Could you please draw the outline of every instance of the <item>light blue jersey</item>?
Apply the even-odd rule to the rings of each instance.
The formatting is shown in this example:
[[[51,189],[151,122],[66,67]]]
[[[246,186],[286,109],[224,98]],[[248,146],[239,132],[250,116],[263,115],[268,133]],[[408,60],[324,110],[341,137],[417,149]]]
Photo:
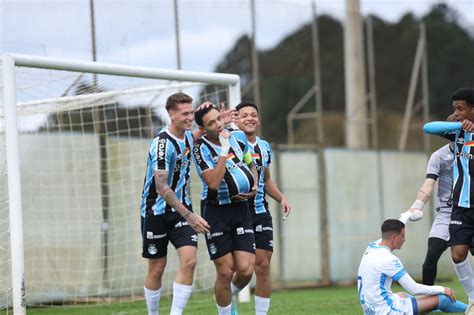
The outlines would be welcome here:
[[[182,139],[177,138],[168,131],[168,127],[164,127],[160,132],[157,137],[152,140],[149,151],[147,167],[142,195],[141,210],[141,216],[144,217],[147,212],[151,212],[155,215],[159,215],[163,214],[167,211],[177,211],[165,203],[165,201],[157,192],[154,174],[156,170],[166,170],[168,173],[167,183],[174,192],[182,204],[191,210],[191,204],[188,191],[190,174],[190,167],[191,153],[193,142],[193,136],[191,131],[185,131],[185,137]]]
[[[252,157],[255,162],[256,167],[258,175],[258,189],[256,195],[252,198],[248,200],[249,204],[249,209],[257,214],[266,213],[268,212],[268,203],[266,199],[265,184],[265,170],[270,167],[271,162],[273,158],[272,150],[268,142],[256,136],[256,142],[250,144],[252,147]]]
[[[472,181],[471,174],[474,174],[474,140],[473,133],[466,132],[461,129],[461,123],[457,122],[433,122],[425,125],[423,130],[427,133],[440,135],[454,142],[454,153],[453,176],[453,205],[465,208],[474,208],[474,185],[472,185]]]
[[[207,202],[216,203],[220,205],[232,203],[231,197],[238,194],[249,192],[253,186],[254,182],[253,176],[249,168],[244,161],[244,154],[252,151],[244,133],[240,131],[232,131],[229,139],[231,146],[227,158],[225,175],[217,191],[210,189],[202,178],[202,173],[215,168],[221,151],[221,147],[212,143],[204,136],[197,140],[194,145],[193,156],[198,174],[200,176],[202,184],[202,200]]]

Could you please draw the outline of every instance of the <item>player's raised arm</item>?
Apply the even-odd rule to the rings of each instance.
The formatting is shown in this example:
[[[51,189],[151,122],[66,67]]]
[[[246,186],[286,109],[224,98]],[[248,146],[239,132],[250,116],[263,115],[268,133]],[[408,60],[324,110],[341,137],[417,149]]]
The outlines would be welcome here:
[[[164,170],[156,170],[154,174],[158,194],[162,196],[165,201],[169,206],[173,208],[184,218],[195,231],[199,233],[205,233],[209,232],[209,226],[206,220],[205,220],[199,215],[194,213],[189,210],[180,202],[175,193],[167,183],[168,171]]]
[[[463,127],[463,123],[459,122],[434,121],[436,122],[431,122],[424,125],[423,130],[424,132],[428,134],[441,135],[441,136],[447,133],[454,132],[459,130]]]

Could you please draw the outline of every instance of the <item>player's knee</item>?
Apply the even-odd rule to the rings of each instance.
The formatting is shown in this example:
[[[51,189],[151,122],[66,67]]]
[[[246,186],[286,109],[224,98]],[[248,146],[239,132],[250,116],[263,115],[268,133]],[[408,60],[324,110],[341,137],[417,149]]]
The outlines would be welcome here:
[[[181,261],[181,268],[186,270],[193,271],[194,271],[196,265],[197,259],[196,261],[196,257],[190,257]]]
[[[217,277],[223,280],[230,282],[232,279],[234,273],[233,269],[227,266],[221,266],[217,271]]]
[[[270,273],[270,262],[267,260],[258,260],[256,263],[255,268],[255,272],[258,276],[262,276],[264,277],[269,275]]]
[[[462,262],[466,260],[467,256],[467,252],[458,251],[454,251],[454,249],[451,254],[453,262],[457,264]]]
[[[148,272],[149,276],[156,280],[160,280],[162,277],[164,272],[165,266],[160,265],[156,265],[151,268],[148,269]]]

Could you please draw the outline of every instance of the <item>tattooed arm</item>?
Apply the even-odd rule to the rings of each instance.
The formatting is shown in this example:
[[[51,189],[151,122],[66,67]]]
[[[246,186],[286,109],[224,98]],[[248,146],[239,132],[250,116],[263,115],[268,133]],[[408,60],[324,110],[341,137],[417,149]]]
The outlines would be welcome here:
[[[196,232],[201,233],[205,233],[209,232],[209,226],[207,222],[200,216],[192,212],[185,207],[178,199],[175,193],[167,183],[168,171],[164,170],[156,170],[154,174],[157,191],[160,196],[165,200],[166,204],[175,209],[189,224]]]

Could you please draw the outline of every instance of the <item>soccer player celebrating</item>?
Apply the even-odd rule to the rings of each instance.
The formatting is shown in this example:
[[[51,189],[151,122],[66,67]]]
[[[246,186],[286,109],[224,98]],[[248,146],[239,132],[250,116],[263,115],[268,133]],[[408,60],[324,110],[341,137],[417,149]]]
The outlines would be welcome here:
[[[448,287],[436,286],[429,286],[416,283],[406,271],[401,262],[391,251],[401,248],[405,240],[405,225],[401,220],[387,219],[381,226],[382,239],[369,244],[362,258],[358,272],[358,293],[361,306],[365,314],[416,314],[436,310],[447,312],[462,312],[466,310],[466,304],[455,300],[454,291]],[[406,290],[416,296],[411,296],[403,292],[393,293],[391,289],[392,281],[396,281]]]
[[[249,208],[252,214],[253,228],[255,233],[256,251],[255,271],[256,277],[255,298],[255,307],[257,315],[267,314],[270,304],[271,286],[270,265],[273,249],[273,229],[272,218],[268,208],[268,204],[266,198],[267,194],[281,204],[284,219],[290,214],[291,208],[285,197],[278,188],[271,178],[270,173],[270,164],[272,160],[272,151],[269,143],[257,136],[257,129],[260,123],[258,109],[254,103],[250,102],[242,102],[236,106],[238,117],[237,124],[238,128],[244,132],[249,142],[253,149],[253,154],[258,174],[258,190],[254,197],[249,199]],[[231,284],[233,296],[233,310],[236,310],[235,301],[235,296],[247,283],[236,274]]]
[[[251,216],[248,206],[247,199],[255,195],[257,188],[256,179],[256,171],[246,136],[243,132],[239,131],[230,132],[224,128],[224,119],[214,106],[202,107],[195,112],[195,120],[201,130],[205,135],[196,141],[193,150],[193,156],[202,184],[202,200],[201,212],[210,226],[210,231],[207,235],[206,240],[209,253],[216,267],[215,296],[219,314],[231,314],[231,282],[235,270],[238,276],[246,282],[250,281],[254,269],[255,255],[255,242]]]
[[[472,269],[470,262],[467,258],[474,234],[474,193],[472,193],[474,169],[470,166],[474,157],[474,88],[462,88],[455,92],[452,98],[452,105],[454,112],[454,119],[459,123],[437,122],[429,123],[424,126],[424,132],[432,134],[437,134],[445,137],[454,142],[454,154],[455,158],[453,166],[453,191],[452,193],[453,205],[449,228],[451,250],[451,254],[457,275],[461,283],[469,298],[469,306],[466,314],[474,314],[474,279]]]
[[[143,241],[142,256],[148,259],[148,269],[146,274],[144,291],[149,315],[157,315],[161,293],[162,277],[166,264],[167,249],[168,241],[172,243],[177,251],[180,265],[173,284],[173,298],[171,314],[182,314],[191,293],[197,250],[197,233],[205,233],[209,231],[209,226],[205,220],[193,212],[188,191],[191,153],[193,142],[193,136],[190,131],[194,116],[191,97],[183,93],[176,93],[167,98],[166,107],[171,120],[170,126],[162,129],[156,138],[151,142],[148,158],[148,162],[142,195],[141,212],[142,237]]]

